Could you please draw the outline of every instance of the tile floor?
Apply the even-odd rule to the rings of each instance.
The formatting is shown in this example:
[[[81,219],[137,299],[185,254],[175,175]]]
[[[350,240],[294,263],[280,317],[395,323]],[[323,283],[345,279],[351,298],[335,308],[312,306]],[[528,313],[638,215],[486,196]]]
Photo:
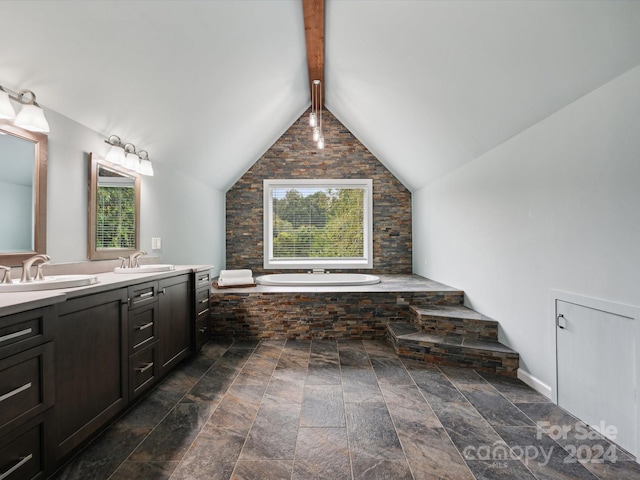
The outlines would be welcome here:
[[[185,362],[129,412],[124,415],[55,476],[60,479],[160,480],[207,479],[303,480],[380,479],[617,479],[640,479],[640,466],[619,448],[600,438],[580,439],[577,420],[517,380],[399,359],[388,344],[374,341],[288,341],[239,342],[231,344],[209,343],[198,355]],[[565,438],[557,438],[558,425],[571,427]]]

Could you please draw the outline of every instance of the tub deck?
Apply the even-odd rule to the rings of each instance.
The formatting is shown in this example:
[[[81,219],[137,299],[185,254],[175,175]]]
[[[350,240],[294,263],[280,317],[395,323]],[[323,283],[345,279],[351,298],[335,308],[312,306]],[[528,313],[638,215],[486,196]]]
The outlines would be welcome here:
[[[376,284],[368,285],[342,286],[280,286],[258,285],[254,287],[212,289],[212,295],[221,295],[239,293],[243,294],[256,293],[260,294],[279,293],[365,293],[388,292],[458,292],[462,293],[462,291],[438,282],[426,278],[418,275],[395,275],[375,274],[380,278],[381,282]]]

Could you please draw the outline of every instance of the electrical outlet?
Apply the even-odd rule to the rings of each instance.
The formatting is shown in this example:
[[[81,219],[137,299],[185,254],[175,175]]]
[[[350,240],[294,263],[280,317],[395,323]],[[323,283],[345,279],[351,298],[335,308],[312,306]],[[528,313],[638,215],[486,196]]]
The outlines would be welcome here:
[[[161,237],[157,237],[156,239],[157,249],[161,249],[162,247]]]

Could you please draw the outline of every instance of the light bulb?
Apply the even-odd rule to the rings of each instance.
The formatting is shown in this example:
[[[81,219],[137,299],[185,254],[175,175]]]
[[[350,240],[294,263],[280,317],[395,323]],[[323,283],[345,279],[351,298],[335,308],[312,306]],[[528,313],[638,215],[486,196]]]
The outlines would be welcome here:
[[[320,131],[318,127],[314,127],[313,132],[313,141],[316,142],[319,140],[320,136]]]
[[[120,146],[116,145],[112,145],[111,149],[110,149],[105,158],[105,160],[114,164],[119,165],[124,165],[125,159],[125,154],[124,149]]]
[[[316,127],[317,125],[317,118],[315,112],[313,112],[310,114],[309,121],[309,125],[312,127]]]
[[[153,176],[154,174],[152,164],[150,160],[145,159],[141,159],[140,164],[140,174],[148,176]]]
[[[16,115],[15,110],[13,106],[10,101],[9,94],[0,87],[0,119],[13,120]]]
[[[49,125],[46,119],[42,108],[34,104],[24,104],[19,112],[16,116],[14,122],[15,125],[34,132],[49,133]]]
[[[324,149],[325,145],[324,137],[322,136],[318,139],[317,144],[317,148],[320,149]]]

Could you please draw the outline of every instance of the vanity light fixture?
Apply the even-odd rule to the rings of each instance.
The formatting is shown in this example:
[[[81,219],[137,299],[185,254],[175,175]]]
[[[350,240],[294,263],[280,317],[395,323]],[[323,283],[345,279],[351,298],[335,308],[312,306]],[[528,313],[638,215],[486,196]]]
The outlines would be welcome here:
[[[111,135],[105,142],[112,146],[107,154],[105,160],[118,165],[124,166],[125,162],[125,153],[120,137],[115,135]]]
[[[10,97],[8,93],[0,85],[0,119],[13,120],[16,115],[15,110],[13,106],[10,101]]]
[[[124,146],[124,150],[126,154],[124,165],[124,167],[137,173],[139,173],[140,167],[140,160],[135,150],[135,146],[129,143]]]
[[[324,149],[325,143],[322,128],[322,95],[321,80],[314,80],[312,84],[312,97],[311,112],[309,120],[309,123],[312,129],[312,136],[313,140],[316,144],[318,149]]]
[[[130,143],[123,144],[122,140],[116,135],[112,135],[104,142],[112,146],[105,158],[105,160],[142,175],[150,176],[154,176],[153,168],[147,150],[141,150],[136,153],[136,146]]]
[[[0,86],[0,119],[10,120],[17,126],[33,132],[44,133],[49,133],[50,129],[43,110],[36,101],[36,95],[30,90],[21,90],[16,97],[12,96]],[[14,99],[23,105],[17,115],[10,99]]]
[[[153,176],[154,174],[151,159],[150,161],[148,153],[146,150],[142,150],[137,153],[140,159],[140,175]]]

